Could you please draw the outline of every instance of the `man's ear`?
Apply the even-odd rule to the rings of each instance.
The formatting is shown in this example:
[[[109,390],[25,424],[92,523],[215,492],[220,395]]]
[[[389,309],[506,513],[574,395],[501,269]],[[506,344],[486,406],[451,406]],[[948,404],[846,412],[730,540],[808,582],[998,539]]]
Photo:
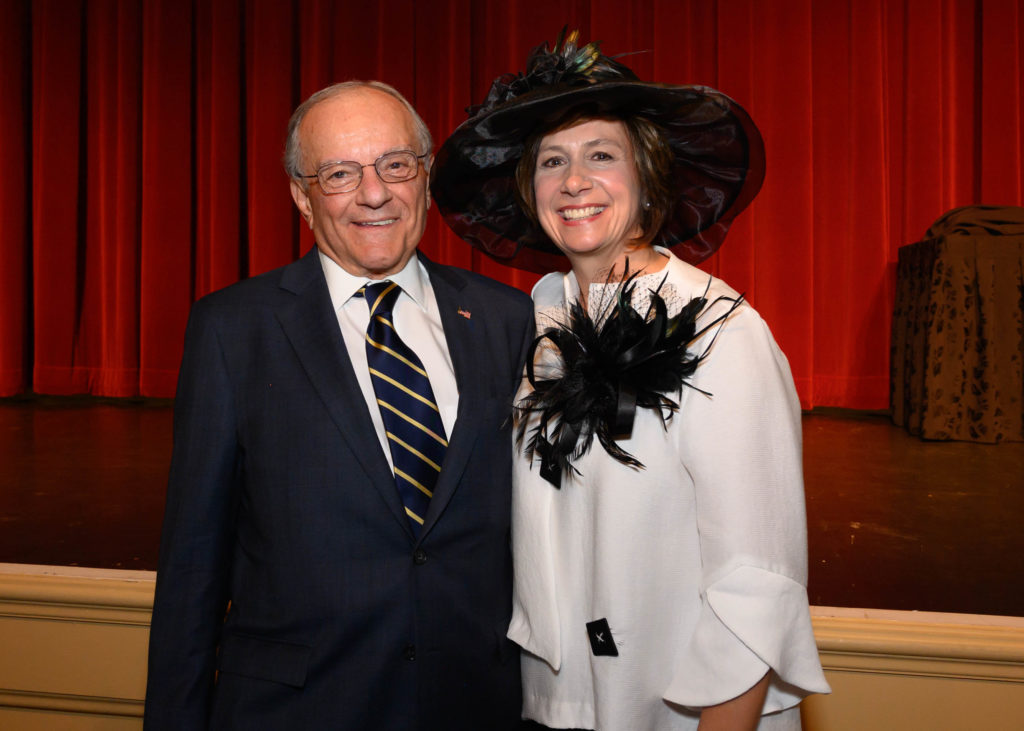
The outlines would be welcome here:
[[[293,178],[290,182],[290,188],[293,199],[300,213],[311,229],[313,228],[313,214],[310,199],[307,191],[301,182]]]
[[[429,211],[432,201],[430,187],[430,173],[434,160],[434,155],[432,154],[425,160],[424,168],[426,175],[426,206]]]

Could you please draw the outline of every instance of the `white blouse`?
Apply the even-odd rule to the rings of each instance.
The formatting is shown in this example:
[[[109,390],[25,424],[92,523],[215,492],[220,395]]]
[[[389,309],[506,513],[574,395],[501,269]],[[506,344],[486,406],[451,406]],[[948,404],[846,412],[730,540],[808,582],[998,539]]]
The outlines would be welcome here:
[[[821,669],[811,625],[806,590],[806,529],[802,478],[800,409],[787,362],[756,310],[743,303],[727,320],[690,382],[709,395],[687,387],[671,395],[681,406],[666,428],[654,412],[638,407],[631,437],[619,443],[645,465],[645,469],[630,468],[609,457],[596,440],[588,453],[574,463],[583,476],[564,475],[561,489],[553,488],[522,453],[514,465],[513,540],[515,566],[514,609],[508,636],[523,648],[524,716],[551,727],[622,731],[697,729],[700,709],[741,695],[771,669],[771,680],[760,729],[800,729],[798,702],[810,692],[830,692]],[[692,297],[703,296],[710,276],[661,250],[670,257],[666,269],[638,281],[637,294],[668,276],[663,292],[672,315]],[[573,276],[554,273],[542,278],[533,291],[539,332],[561,317],[579,290]],[[605,618],[619,655],[594,655],[585,624]],[[707,301],[738,294],[718,279],[712,279]],[[718,303],[698,320],[698,328],[727,310],[730,303]],[[692,346],[700,354],[715,335],[715,326]],[[541,369],[555,354],[540,351]],[[592,306],[602,295],[593,288],[588,299]]]

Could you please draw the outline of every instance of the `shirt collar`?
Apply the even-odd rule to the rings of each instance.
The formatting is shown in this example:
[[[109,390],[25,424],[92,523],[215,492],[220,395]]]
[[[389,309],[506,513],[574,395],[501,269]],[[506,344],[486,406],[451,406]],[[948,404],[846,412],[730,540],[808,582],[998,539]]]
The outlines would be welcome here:
[[[344,306],[358,290],[371,280],[364,276],[356,276],[346,271],[322,251],[318,249],[318,254],[327,283],[333,306],[336,311]],[[399,285],[404,293],[410,297],[425,312],[427,308],[425,291],[428,285],[428,275],[415,252],[402,271],[384,278]]]
[[[563,307],[568,310],[570,303],[579,299],[580,293],[580,287],[574,273],[571,269],[563,275]],[[669,269],[675,269],[677,258],[669,249],[657,245],[653,245],[654,250],[665,256],[668,260],[665,268],[649,275],[643,275],[641,276],[665,275]],[[608,285],[600,283],[591,283],[590,287],[592,291],[599,291]]]

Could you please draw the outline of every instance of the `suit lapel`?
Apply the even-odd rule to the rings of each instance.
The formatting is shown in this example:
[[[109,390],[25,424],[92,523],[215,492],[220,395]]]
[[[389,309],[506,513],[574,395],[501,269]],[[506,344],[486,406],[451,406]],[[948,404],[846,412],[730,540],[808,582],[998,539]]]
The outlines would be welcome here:
[[[392,473],[383,454],[354,372],[340,331],[317,253],[316,248],[283,271],[280,286],[295,296],[277,309],[276,315],[309,378],[336,426],[365,473],[370,476],[374,487],[407,533],[411,535]]]
[[[478,426],[484,397],[483,379],[475,374],[480,362],[472,355],[482,344],[482,322],[472,320],[473,301],[468,298],[465,279],[455,270],[436,266],[421,254],[420,258],[427,268],[438,306],[448,348],[452,361],[459,393],[459,402],[455,426],[449,436],[449,445],[425,520],[421,538],[426,536],[444,510],[459,485],[480,430]]]

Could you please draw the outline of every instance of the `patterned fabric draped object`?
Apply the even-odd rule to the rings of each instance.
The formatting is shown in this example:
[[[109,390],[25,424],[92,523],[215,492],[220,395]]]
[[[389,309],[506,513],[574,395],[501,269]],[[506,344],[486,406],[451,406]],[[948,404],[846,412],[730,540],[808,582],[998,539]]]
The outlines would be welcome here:
[[[926,439],[985,442],[1024,441],[1024,207],[968,206],[948,212],[929,229],[922,241],[900,248],[891,347],[891,398],[893,422]]]

